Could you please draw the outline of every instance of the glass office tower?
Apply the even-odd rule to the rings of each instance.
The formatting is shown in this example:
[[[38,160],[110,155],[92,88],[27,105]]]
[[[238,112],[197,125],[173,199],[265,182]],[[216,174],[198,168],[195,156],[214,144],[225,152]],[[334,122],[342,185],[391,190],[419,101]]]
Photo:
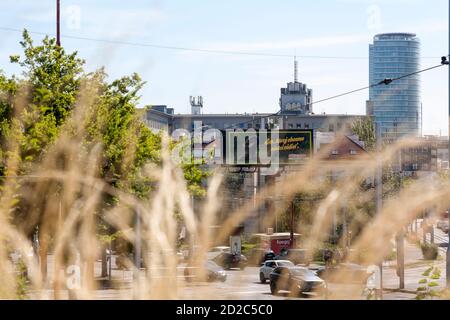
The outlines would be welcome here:
[[[367,114],[374,116],[374,120],[381,126],[382,134],[385,140],[390,140],[394,141],[405,136],[421,136],[422,116],[420,92],[420,75],[415,75],[404,79],[396,81],[388,85],[378,86],[370,89],[370,100],[368,104]],[[387,78],[397,78],[418,71],[420,63],[420,41],[415,34],[405,33],[387,33],[374,36],[374,43],[369,46],[369,72],[370,84],[375,84]]]

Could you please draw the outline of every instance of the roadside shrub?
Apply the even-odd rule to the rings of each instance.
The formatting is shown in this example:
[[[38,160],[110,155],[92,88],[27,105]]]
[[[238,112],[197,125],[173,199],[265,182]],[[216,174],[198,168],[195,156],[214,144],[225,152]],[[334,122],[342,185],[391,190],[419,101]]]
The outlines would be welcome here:
[[[425,260],[436,260],[438,256],[438,246],[435,244],[431,244],[423,243],[425,244],[421,244],[421,248],[423,256]]]
[[[428,268],[422,273],[423,278],[418,282],[419,286],[416,291],[416,300],[420,300],[438,298],[442,296],[442,293],[438,289],[439,285],[437,281],[441,278],[441,270],[433,265]]]
[[[250,252],[251,250],[257,246],[256,244],[252,244],[246,243],[248,244],[243,244],[241,248],[242,254],[247,256]]]

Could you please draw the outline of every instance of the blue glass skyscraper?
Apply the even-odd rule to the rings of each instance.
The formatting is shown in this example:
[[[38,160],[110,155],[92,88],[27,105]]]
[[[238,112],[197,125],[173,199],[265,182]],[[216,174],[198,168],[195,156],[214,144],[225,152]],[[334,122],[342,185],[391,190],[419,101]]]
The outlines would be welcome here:
[[[420,75],[414,75],[387,85],[378,86],[370,89],[370,101],[368,102],[367,113],[374,117],[375,122],[380,125],[384,139],[393,140],[406,136],[419,136],[421,133],[421,122],[422,124],[420,89]],[[407,33],[387,33],[374,36],[374,41],[369,48],[369,72],[370,84],[375,84],[387,78],[395,78],[419,71],[420,61],[420,41],[415,34]]]

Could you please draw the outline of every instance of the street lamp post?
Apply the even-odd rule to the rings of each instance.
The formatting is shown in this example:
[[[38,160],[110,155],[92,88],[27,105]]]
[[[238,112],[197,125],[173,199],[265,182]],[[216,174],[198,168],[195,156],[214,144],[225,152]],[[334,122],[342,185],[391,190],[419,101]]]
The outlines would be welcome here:
[[[57,18],[56,25],[56,31],[57,35],[56,36],[56,40],[57,46],[61,46],[60,28],[60,0],[57,0],[56,3],[57,8],[56,9],[56,20]]]
[[[134,294],[136,300],[137,299],[139,294],[138,291],[140,280],[141,257],[142,248],[141,229],[141,219],[140,208],[136,208],[135,213],[135,247],[134,257],[135,267],[134,272],[135,290]]]

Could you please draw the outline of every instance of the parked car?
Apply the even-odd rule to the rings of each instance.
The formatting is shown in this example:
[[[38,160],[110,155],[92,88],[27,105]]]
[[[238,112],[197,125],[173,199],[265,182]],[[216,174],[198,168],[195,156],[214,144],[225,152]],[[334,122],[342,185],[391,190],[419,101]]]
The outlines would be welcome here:
[[[316,270],[316,274],[323,279],[330,283],[341,283],[362,284],[366,284],[368,279],[370,275],[367,271],[366,267],[357,264],[349,263],[341,263],[336,265],[325,267],[321,267]]]
[[[206,280],[210,282],[217,281],[225,282],[227,278],[227,275],[223,268],[218,265],[214,262],[210,260],[205,262],[204,266],[206,273]],[[185,280],[188,282],[195,281],[199,279],[199,270],[192,266],[192,264],[189,264],[185,267],[184,272]]]
[[[132,269],[135,265],[135,257],[133,253],[129,253],[125,254],[126,253],[121,253],[116,257],[115,261],[116,267],[120,270],[128,270]],[[140,268],[144,268],[146,267],[144,258],[141,255],[140,262]]]
[[[253,265],[254,266],[260,266],[266,261],[275,259],[276,255],[273,250],[267,249],[259,248],[255,248],[250,251],[249,256],[249,264]]]
[[[208,251],[211,252],[230,252],[230,247],[228,246],[217,246],[212,248]]]
[[[449,224],[448,220],[439,220],[437,224],[437,228],[441,230],[445,233],[448,233],[449,231]]]
[[[134,268],[135,264],[135,256],[133,252],[123,253],[118,254],[114,260],[116,267],[120,270],[129,270]],[[163,255],[170,255],[177,260],[177,263],[180,263],[184,261],[184,257],[182,251],[167,250],[162,252]],[[150,253],[142,252],[140,259],[140,268],[146,268],[146,261],[150,261]],[[107,250],[107,262],[110,256],[109,254],[109,250]]]
[[[239,268],[239,269],[243,270],[246,268],[247,264],[247,259],[244,255],[240,254],[233,254],[229,252],[222,252],[212,259],[211,260],[218,264],[220,266],[227,270],[235,268]]]
[[[308,264],[307,257],[308,250],[304,249],[285,249],[280,252],[280,254],[274,259],[279,260],[288,260],[295,264],[295,265],[302,264]]]
[[[261,284],[262,283],[266,283],[266,280],[270,279],[270,273],[277,267],[284,266],[289,267],[293,267],[294,265],[291,261],[283,260],[269,260],[264,262],[262,266],[260,267],[260,271],[259,275]]]
[[[295,266],[296,267],[289,267],[281,266],[274,269],[270,276],[270,289],[272,294],[275,295],[279,293],[279,291],[289,291],[293,294],[316,293],[322,295],[327,295],[327,285],[325,281],[319,277],[312,271],[307,268]]]
[[[219,247],[214,247],[210,249],[211,250],[207,252],[207,255],[209,260],[213,260],[216,257],[225,252],[226,253],[230,253],[230,247],[224,246],[217,246]]]

